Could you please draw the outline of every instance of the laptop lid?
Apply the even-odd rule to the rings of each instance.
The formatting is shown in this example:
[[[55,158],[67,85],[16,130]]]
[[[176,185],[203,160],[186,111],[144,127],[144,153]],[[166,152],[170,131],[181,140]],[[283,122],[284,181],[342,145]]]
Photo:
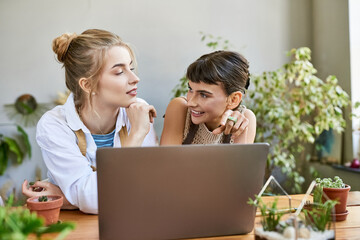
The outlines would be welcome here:
[[[100,239],[163,239],[173,239],[244,234],[249,232],[253,229],[255,214],[255,208],[247,204],[249,197],[253,198],[260,190],[263,184],[267,156],[269,149],[269,144],[258,143],[250,144],[196,145],[127,148],[102,148],[97,151],[98,198],[99,208],[99,229]]]

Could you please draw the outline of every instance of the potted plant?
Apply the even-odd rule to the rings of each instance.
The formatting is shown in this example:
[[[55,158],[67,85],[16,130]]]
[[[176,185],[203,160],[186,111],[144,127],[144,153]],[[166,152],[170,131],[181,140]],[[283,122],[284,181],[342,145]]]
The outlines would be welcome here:
[[[45,224],[47,225],[52,224],[58,222],[60,211],[60,209],[63,204],[63,197],[58,195],[47,195],[49,196],[32,197],[27,199],[27,206],[30,211],[32,212],[36,211],[37,215],[43,217],[45,220]]]
[[[316,179],[317,187],[321,189],[321,190],[329,199],[338,201],[338,202],[335,206],[335,211],[336,221],[341,221],[345,220],[348,214],[348,212],[346,209],[348,194],[351,188],[349,185],[343,183],[342,179],[340,177],[336,176],[335,175],[334,179],[328,178],[324,178],[322,179],[318,178]],[[325,197],[322,197],[322,200],[325,201]]]
[[[39,218],[35,213],[31,213],[28,208],[22,207],[13,207],[13,195],[11,195],[8,200],[6,206],[0,206],[0,233],[1,239],[9,239],[26,240],[29,235],[35,235],[39,240],[44,234],[51,233],[59,233],[56,239],[60,240],[65,238],[69,232],[75,228],[75,224],[70,222],[65,222],[52,224],[44,227],[44,222],[43,218]]]
[[[13,127],[15,126],[20,136],[20,138],[15,138],[8,136],[2,131],[0,131],[0,176],[3,175],[8,165],[8,161],[11,156],[11,154],[14,154],[16,158],[16,162],[17,164],[21,164],[24,158],[26,152],[27,154],[28,152],[30,159],[31,157],[31,146],[29,141],[28,136],[24,129],[19,125],[15,124],[0,124],[0,127]],[[19,146],[24,145],[26,149],[23,149]]]
[[[291,214],[286,221],[281,219],[287,212],[277,209],[277,198],[273,203],[265,204],[260,198],[256,196],[256,200],[249,199],[248,204],[252,205],[260,209],[261,215],[261,226],[255,227],[254,232],[255,240],[263,240],[276,239],[280,240],[284,239],[295,239],[295,237],[302,239],[323,239],[330,240],[335,239],[335,235],[334,231],[330,229],[331,223],[331,218],[330,213],[335,203],[331,200],[322,205],[322,207],[304,211],[306,218],[313,217],[313,221],[303,221]]]

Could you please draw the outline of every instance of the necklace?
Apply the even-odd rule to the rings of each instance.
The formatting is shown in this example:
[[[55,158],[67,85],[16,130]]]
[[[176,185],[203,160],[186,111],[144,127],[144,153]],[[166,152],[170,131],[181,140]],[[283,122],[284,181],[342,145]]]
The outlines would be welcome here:
[[[81,110],[80,112],[80,108],[78,108],[78,115],[82,123],[87,127],[88,127],[82,117]],[[105,135],[101,128],[100,128],[99,124],[96,124],[96,126],[101,134],[101,135]],[[95,111],[95,115],[100,119],[101,119],[100,115]],[[92,132],[91,130],[90,132]]]

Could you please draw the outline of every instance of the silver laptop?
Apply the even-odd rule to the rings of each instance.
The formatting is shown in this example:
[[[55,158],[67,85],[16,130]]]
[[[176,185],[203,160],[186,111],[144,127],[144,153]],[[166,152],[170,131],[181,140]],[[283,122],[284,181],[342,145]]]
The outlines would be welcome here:
[[[258,143],[254,144],[192,145],[131,148],[105,148],[97,150],[97,163],[99,214],[99,232],[101,240],[114,239],[139,239],[144,240],[177,239],[244,234],[252,231],[255,217],[255,209],[247,204],[249,197],[253,198],[260,190],[263,184],[267,156],[269,149],[269,144]]]

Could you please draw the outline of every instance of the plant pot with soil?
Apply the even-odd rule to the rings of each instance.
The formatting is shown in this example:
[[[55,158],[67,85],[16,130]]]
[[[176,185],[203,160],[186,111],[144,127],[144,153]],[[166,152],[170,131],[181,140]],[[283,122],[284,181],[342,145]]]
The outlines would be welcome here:
[[[346,209],[348,194],[351,188],[349,185],[343,183],[342,179],[340,177],[336,176],[335,175],[334,179],[328,178],[324,178],[322,179],[318,178],[316,179],[317,187],[321,189],[324,194],[328,197],[326,198],[337,201],[339,202],[335,205],[335,213],[336,221],[341,221],[346,220],[348,213],[347,209]],[[322,196],[322,201],[325,202],[326,200],[324,196]]]
[[[45,224],[47,225],[55,223],[57,223],[59,218],[60,210],[60,209],[63,204],[63,197],[58,195],[50,195],[48,196],[32,197],[28,199],[27,200],[27,207],[31,212],[35,211],[36,212],[38,216],[42,216],[45,220]]]

